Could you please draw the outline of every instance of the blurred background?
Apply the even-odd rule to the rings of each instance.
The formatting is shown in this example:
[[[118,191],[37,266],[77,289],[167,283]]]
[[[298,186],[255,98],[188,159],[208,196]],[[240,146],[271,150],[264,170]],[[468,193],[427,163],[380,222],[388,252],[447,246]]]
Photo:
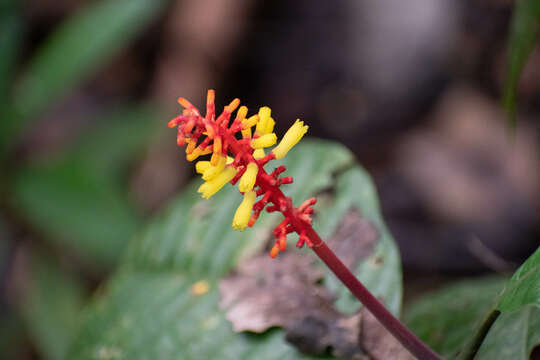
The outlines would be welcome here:
[[[540,47],[532,51],[517,88],[517,128],[511,137],[501,102],[507,68],[507,42],[514,2],[509,0],[343,0],[337,1],[169,0],[0,0],[0,275],[0,353],[16,359],[60,359],[70,339],[70,327],[84,302],[114,268],[131,236],[194,176],[166,123],[180,109],[175,100],[181,95],[202,107],[208,87],[216,89],[218,109],[237,96],[252,110],[264,105],[271,106],[279,135],[298,117],[310,124],[309,135],[341,142],[354,152],[376,181],[384,216],[400,248],[403,260],[406,301],[425,289],[436,287],[452,279],[490,272],[507,273],[515,269],[540,244]]]

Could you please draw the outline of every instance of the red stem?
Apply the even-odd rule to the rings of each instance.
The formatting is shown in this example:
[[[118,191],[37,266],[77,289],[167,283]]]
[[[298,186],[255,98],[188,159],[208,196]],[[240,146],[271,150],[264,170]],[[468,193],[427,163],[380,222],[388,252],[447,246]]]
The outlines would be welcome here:
[[[329,247],[321,240],[320,246],[312,246],[313,250],[328,267],[341,281],[364,305],[394,337],[418,359],[442,359],[439,355],[426,345],[384,307],[369,291],[351,272],[341,261]],[[310,226],[311,230],[308,235],[311,239],[315,232]]]
[[[336,276],[357,298],[401,344],[413,354],[417,358],[423,360],[435,360],[442,359],[435,351],[425,344],[402,323],[388,311],[380,301],[375,298],[371,293],[342,262],[320,237],[314,229],[308,224],[298,218],[294,208],[289,208],[283,213],[290,219],[298,234],[304,231],[313,244],[312,249]],[[278,193],[273,196],[274,200],[284,196],[278,187],[277,189]]]

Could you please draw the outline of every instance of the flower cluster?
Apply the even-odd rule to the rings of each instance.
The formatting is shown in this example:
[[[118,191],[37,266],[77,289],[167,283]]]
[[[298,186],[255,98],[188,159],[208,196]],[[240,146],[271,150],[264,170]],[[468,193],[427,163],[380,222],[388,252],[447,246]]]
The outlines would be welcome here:
[[[311,224],[312,205],[317,201],[312,197],[297,208],[293,208],[291,199],[283,194],[280,189],[280,185],[293,183],[293,178],[279,176],[286,170],[284,166],[280,166],[268,174],[264,168],[271,160],[283,158],[288,152],[307,132],[308,126],[298,120],[291,126],[279,143],[267,154],[264,149],[276,145],[277,137],[273,131],[275,122],[271,115],[271,108],[261,107],[256,115],[247,117],[248,109],[244,106],[239,107],[241,100],[235,99],[216,117],[214,100],[215,95],[213,90],[208,90],[206,112],[204,118],[190,102],[183,98],[177,100],[184,108],[182,114],[171,120],[168,125],[172,128],[177,126],[177,145],[186,147],[186,157],[188,161],[194,161],[205,155],[211,155],[209,160],[201,160],[196,162],[196,170],[205,182],[197,189],[203,198],[209,198],[217,192],[227,183],[238,184],[238,189],[243,195],[243,199],[234,216],[232,225],[235,229],[242,230],[256,222],[262,210],[266,208],[267,212],[279,211],[286,217],[273,231],[277,240],[269,255],[274,257],[286,248],[286,235],[294,231],[300,235],[296,246],[301,247],[305,244],[312,246],[311,242],[303,229],[305,224]],[[231,123],[231,115],[237,108],[236,116]]]

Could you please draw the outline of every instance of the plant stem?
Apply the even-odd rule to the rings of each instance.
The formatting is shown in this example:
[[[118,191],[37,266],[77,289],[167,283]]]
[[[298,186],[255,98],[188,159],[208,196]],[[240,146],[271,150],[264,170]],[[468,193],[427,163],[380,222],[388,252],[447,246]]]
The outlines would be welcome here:
[[[439,355],[426,345],[403,324],[386,309],[355,276],[343,263],[311,227],[303,225],[304,229],[313,243],[312,249],[319,257],[337,277],[364,305],[396,339],[418,359],[442,359]]]
[[[378,300],[371,293],[342,262],[320,237],[310,224],[300,219],[296,210],[290,201],[285,209],[280,210],[284,216],[289,218],[296,231],[299,235],[303,232],[307,235],[313,245],[312,249],[336,276],[379,321],[399,342],[417,358],[423,360],[437,360],[442,359],[435,351],[425,344],[385,308],[383,304]],[[266,189],[273,187],[272,201],[275,205],[280,204],[279,199],[285,199],[285,196],[279,188],[279,186],[273,186],[262,179],[258,184],[261,188]]]

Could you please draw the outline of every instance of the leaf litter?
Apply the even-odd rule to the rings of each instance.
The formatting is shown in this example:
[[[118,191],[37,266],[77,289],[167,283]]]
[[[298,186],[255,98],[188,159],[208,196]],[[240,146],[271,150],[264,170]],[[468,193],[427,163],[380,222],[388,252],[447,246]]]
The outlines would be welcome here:
[[[245,331],[261,333],[273,327],[281,327],[285,330],[286,340],[295,346],[303,353],[315,355],[331,354],[342,359],[410,359],[410,355],[376,319],[363,307],[353,314],[346,315],[337,310],[334,305],[337,296],[322,284],[324,272],[314,257],[299,251],[289,251],[281,255],[278,261],[270,259],[266,254],[257,255],[241,263],[232,275],[221,280],[220,285],[221,298],[220,307],[226,310],[226,318],[232,323],[234,331],[239,332]],[[357,209],[351,208],[344,216],[336,230],[327,243],[349,268],[355,268],[364,259],[371,255],[379,238],[379,233],[376,227],[361,215]]]

